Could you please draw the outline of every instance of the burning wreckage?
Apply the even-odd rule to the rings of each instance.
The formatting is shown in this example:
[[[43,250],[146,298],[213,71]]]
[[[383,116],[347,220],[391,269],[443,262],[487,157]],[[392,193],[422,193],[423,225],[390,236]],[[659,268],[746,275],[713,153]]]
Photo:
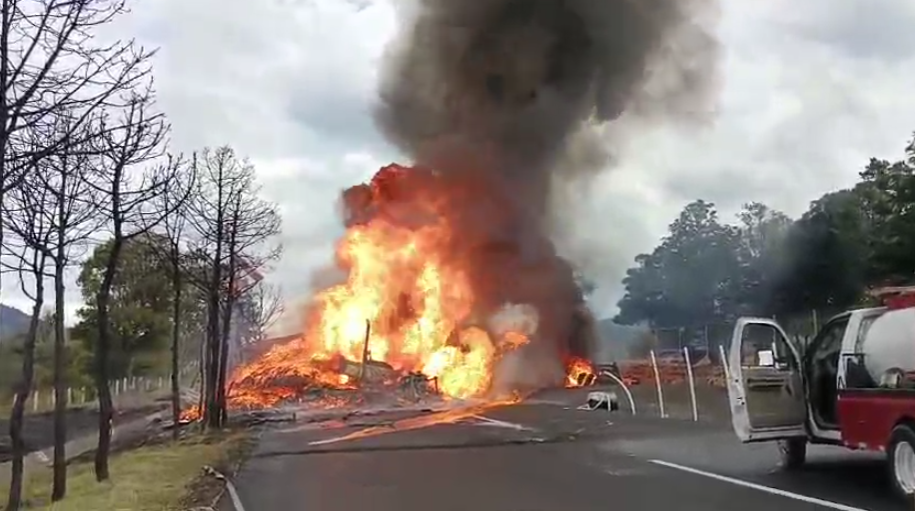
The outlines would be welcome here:
[[[370,399],[375,389],[390,396],[393,390],[437,394],[445,397],[502,399],[550,386],[591,384],[595,373],[587,358],[597,332],[570,265],[558,255],[553,243],[564,214],[569,185],[585,185],[615,162],[616,135],[666,119],[693,120],[714,112],[718,45],[701,21],[714,16],[715,0],[657,0],[649,13],[637,2],[622,0],[424,0],[398,13],[406,17],[382,64],[373,120],[386,139],[416,164],[385,166],[367,183],[346,189],[341,200],[346,230],[336,246],[334,266],[341,278],[316,292],[305,314],[301,336],[273,347],[232,373],[227,395],[233,409],[267,407],[317,396],[326,404]]]
[[[448,398],[498,398],[548,385],[582,386],[593,382],[593,370],[586,357],[595,337],[594,321],[574,283],[571,267],[557,255],[526,268],[511,243],[487,243],[489,234],[474,228],[464,243],[455,228],[463,218],[456,216],[472,188],[462,187],[460,182],[429,170],[392,165],[381,169],[370,183],[351,188],[343,194],[347,231],[337,250],[338,264],[348,271],[344,281],[317,294],[311,305],[304,334],[277,344],[232,373],[228,390],[229,406],[238,409],[260,408],[295,402],[311,402],[326,406],[365,403],[374,399],[389,400],[392,394],[405,401],[437,395]],[[565,319],[543,315],[535,304],[515,302],[538,295],[518,285],[526,279],[541,283],[545,274],[568,283],[565,293],[549,297],[539,306],[551,306],[568,314]],[[568,342],[549,343],[539,338],[545,327],[568,334]],[[517,270],[515,276],[491,274],[492,268]],[[524,374],[533,368],[538,374]]]

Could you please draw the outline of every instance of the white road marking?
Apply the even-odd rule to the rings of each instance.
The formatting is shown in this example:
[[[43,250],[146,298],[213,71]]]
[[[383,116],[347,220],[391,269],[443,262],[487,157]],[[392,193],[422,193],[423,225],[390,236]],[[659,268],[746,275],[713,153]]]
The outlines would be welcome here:
[[[867,510],[829,501],[790,492],[783,490],[741,480],[700,470],[660,460],[649,460],[651,463],[662,466],[736,485],[792,499],[842,511],[867,511]]]
[[[212,474],[216,478],[224,482],[235,511],[245,511],[245,510],[235,486],[230,479],[225,476],[211,467],[207,466],[206,470]]]
[[[520,431],[534,431],[534,428],[533,428],[520,424],[503,421],[498,420],[479,415],[475,415],[471,417],[484,423],[480,425],[484,425],[507,428],[508,429],[514,429]]]

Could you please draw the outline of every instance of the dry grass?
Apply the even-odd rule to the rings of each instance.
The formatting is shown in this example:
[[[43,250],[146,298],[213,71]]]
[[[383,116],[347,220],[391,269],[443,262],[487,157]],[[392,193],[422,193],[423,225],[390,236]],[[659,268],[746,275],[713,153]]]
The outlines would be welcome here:
[[[68,496],[61,502],[51,505],[49,501],[51,486],[51,474],[48,468],[28,474],[25,490],[26,509],[65,511],[103,510],[108,511],[177,511],[187,508],[187,503],[196,500],[196,495],[188,494],[204,491],[210,499],[212,495],[212,485],[201,484],[203,466],[211,466],[223,470],[244,454],[249,445],[248,436],[242,432],[212,436],[197,436],[174,442],[142,447],[113,455],[110,461],[112,480],[101,484],[96,482],[91,462],[76,462],[69,467]],[[0,481],[0,506],[5,505],[8,489],[7,481]]]

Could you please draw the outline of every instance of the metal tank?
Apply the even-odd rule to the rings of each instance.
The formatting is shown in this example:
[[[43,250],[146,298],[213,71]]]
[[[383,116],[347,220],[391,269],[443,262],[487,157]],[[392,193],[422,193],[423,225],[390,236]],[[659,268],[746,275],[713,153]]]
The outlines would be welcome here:
[[[866,386],[890,389],[908,388],[915,389],[915,308],[904,308],[896,310],[890,310],[873,319],[866,319],[859,333],[854,360],[849,362],[848,372],[859,371],[862,364],[870,381],[865,384],[860,383],[854,386]],[[854,374],[848,374],[850,379],[856,378]],[[859,382],[864,374],[858,377]]]

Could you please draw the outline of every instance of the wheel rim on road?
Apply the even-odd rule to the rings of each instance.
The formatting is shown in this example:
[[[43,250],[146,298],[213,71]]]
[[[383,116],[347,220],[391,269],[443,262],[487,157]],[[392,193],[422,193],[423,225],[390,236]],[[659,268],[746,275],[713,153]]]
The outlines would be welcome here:
[[[902,441],[897,444],[894,456],[894,474],[899,485],[906,494],[910,494],[915,493],[915,451],[910,443],[906,441]]]

